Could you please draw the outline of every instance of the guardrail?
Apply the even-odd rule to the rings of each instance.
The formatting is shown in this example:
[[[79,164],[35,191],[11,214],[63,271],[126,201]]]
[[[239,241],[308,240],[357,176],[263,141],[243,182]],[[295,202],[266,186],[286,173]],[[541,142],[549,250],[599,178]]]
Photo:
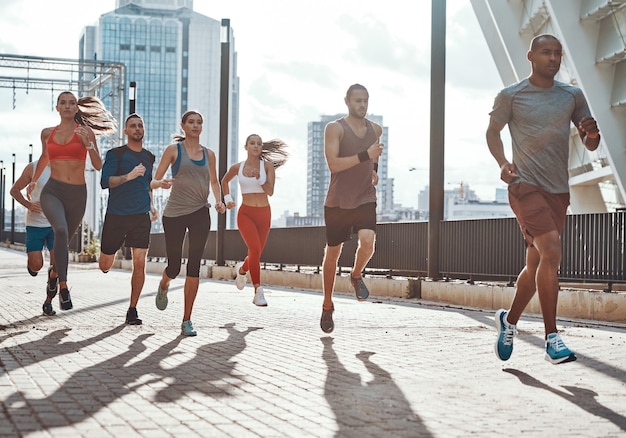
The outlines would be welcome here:
[[[441,241],[439,266],[442,278],[473,280],[504,280],[513,283],[525,262],[525,244],[515,218],[496,218],[468,220],[443,221],[440,230]],[[612,284],[626,282],[625,264],[626,236],[626,212],[619,211],[611,213],[568,215],[562,239],[563,253],[559,276],[562,281],[607,283],[609,292]],[[425,277],[428,270],[428,222],[404,222],[400,223],[380,223],[377,232],[376,252],[368,264],[366,273],[370,275],[416,277]],[[325,240],[325,227],[290,227],[286,228],[272,228],[261,261],[266,265],[272,265],[279,269],[312,269],[319,272],[322,263]],[[225,230],[224,259],[232,262],[242,260],[246,254],[246,247],[237,230]],[[155,259],[166,259],[164,236],[160,233],[152,235],[148,257]],[[344,249],[338,264],[341,270],[347,270],[352,266],[357,242],[353,239],[344,244]],[[211,230],[203,258],[208,261],[216,259],[216,232]],[[24,233],[15,233],[16,239],[24,239]]]

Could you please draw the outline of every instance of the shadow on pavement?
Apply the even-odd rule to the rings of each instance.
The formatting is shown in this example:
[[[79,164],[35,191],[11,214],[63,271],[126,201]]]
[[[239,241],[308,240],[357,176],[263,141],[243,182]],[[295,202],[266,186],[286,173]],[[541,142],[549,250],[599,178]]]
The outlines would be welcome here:
[[[586,356],[579,350],[575,348],[575,339],[570,345],[578,357],[577,364],[583,363],[586,366],[598,372],[621,382],[626,381],[626,369],[617,367],[607,362],[603,362],[597,359]],[[493,329],[490,337],[485,339],[486,345],[493,345],[496,339],[496,333],[493,318],[490,317],[493,313],[486,314],[480,311],[470,311],[459,309],[457,310],[468,317]],[[519,335],[515,338],[518,342],[522,341],[534,346],[544,352],[545,347],[545,341],[542,336],[537,336],[526,333],[521,329]],[[576,323],[568,323],[567,326],[576,326]],[[608,328],[604,327],[605,330],[612,331]],[[537,320],[542,321],[539,316]],[[447,311],[454,310],[448,308]],[[498,359],[494,355],[494,360]],[[597,329],[603,329],[601,326]]]
[[[165,387],[158,391],[155,397],[156,402],[172,402],[184,397],[188,392],[196,391],[212,397],[226,396],[230,395],[230,391],[245,382],[241,380],[233,384],[235,376],[234,369],[237,363],[232,359],[246,348],[245,337],[251,332],[261,329],[260,327],[253,327],[240,331],[234,328],[235,323],[230,323],[220,328],[227,330],[228,336],[224,341],[208,344],[198,347],[194,356],[186,362],[169,369],[161,369],[161,376],[174,380]]]
[[[12,393],[3,403],[4,412],[16,431],[23,435],[79,423],[93,417],[98,412],[115,401],[146,385],[157,387],[161,385],[155,397],[157,402],[168,402],[176,400],[191,392],[201,392],[212,397],[229,396],[229,388],[237,387],[231,381],[236,362],[231,359],[246,348],[245,335],[260,328],[253,327],[240,331],[236,330],[233,323],[222,327],[227,330],[229,335],[226,340],[199,347],[193,358],[172,368],[163,367],[162,362],[173,355],[183,353],[173,351],[185,337],[181,335],[156,349],[146,357],[138,361],[132,361],[147,350],[145,340],[154,334],[141,334],[132,342],[127,351],[112,358],[83,369],[70,376],[60,387],[47,397],[39,399],[25,397],[21,392]],[[28,349],[44,347],[60,355],[76,351],[78,347],[84,347],[88,342],[58,344],[68,330],[62,329],[51,333],[42,340],[21,345],[28,345]],[[123,325],[91,339],[91,344],[122,329]],[[50,356],[31,359],[17,365],[26,366]],[[33,414],[37,417],[37,421],[32,421]]]
[[[14,359],[10,361],[5,360],[0,362],[0,376],[16,369],[26,367],[39,362],[56,357],[76,352],[85,347],[98,342],[106,338],[122,331],[125,325],[121,325],[92,337],[76,342],[61,342],[62,339],[66,337],[71,328],[65,328],[53,331],[39,340],[21,343],[15,346],[4,347],[2,354],[8,353],[8,355]]]
[[[600,404],[596,399],[599,394],[591,390],[572,386],[563,386],[563,388],[569,392],[559,390],[548,385],[523,372],[515,369],[507,368],[502,370],[517,377],[522,384],[544,390],[552,393],[577,406],[593,415],[603,418],[618,426],[621,430],[626,431],[626,417]]]
[[[322,337],[323,351],[322,356],[327,366],[327,375],[324,390],[325,396],[335,416],[338,428],[335,436],[339,437],[348,436],[395,436],[400,437],[433,436],[424,424],[420,417],[412,411],[410,404],[399,387],[388,372],[369,359],[376,353],[361,351],[356,356],[375,378],[370,382],[363,384],[359,374],[348,371],[341,363],[333,348],[333,337]],[[372,431],[372,423],[377,424],[378,429]],[[358,430],[361,421],[365,428]],[[368,418],[368,422],[362,422],[363,418]]]

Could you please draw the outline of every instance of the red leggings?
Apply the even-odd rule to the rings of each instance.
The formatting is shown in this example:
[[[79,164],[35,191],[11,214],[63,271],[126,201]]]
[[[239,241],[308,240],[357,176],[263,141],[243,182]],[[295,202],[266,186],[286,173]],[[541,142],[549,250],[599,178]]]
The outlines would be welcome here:
[[[267,238],[269,234],[271,222],[271,210],[270,206],[256,207],[245,205],[240,205],[237,218],[238,229],[248,249],[248,254],[244,261],[242,268],[244,272],[250,271],[251,280],[254,285],[260,284],[260,257],[266,243]]]

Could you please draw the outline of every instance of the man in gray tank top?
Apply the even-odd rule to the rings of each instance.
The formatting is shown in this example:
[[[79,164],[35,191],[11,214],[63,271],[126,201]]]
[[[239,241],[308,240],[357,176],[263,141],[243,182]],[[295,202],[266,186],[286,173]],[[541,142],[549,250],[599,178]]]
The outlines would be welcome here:
[[[350,275],[350,280],[358,300],[365,300],[369,296],[369,292],[362,278],[362,272],[373,254],[376,234],[376,192],[378,161],[384,147],[379,141],[382,131],[382,127],[366,118],[369,95],[367,89],[359,84],[354,84],[348,90],[344,100],[348,108],[348,116],[329,123],[325,129],[325,155],[331,174],[331,178],[325,202],[325,217],[327,241],[323,264],[323,292],[324,296],[322,314],[320,322],[321,329],[326,333],[332,332],[334,328],[333,314],[334,308],[332,297],[335,282],[337,263],[342,251],[343,244],[353,233],[357,233],[358,243],[353,269]]]
[[[526,265],[518,276],[514,298],[509,310],[500,309],[496,312],[495,323],[498,334],[495,345],[495,351],[498,358],[505,361],[511,357],[516,325],[524,309],[537,291],[541,305],[545,331],[545,359],[554,364],[576,361],[576,356],[562,341],[556,327],[556,315],[559,285],[558,270],[561,259],[561,237],[569,204],[568,161],[570,130],[573,122],[585,147],[593,152],[599,146],[600,136],[596,122],[591,116],[585,97],[580,89],[554,79],[559,70],[562,58],[562,45],[553,35],[539,35],[533,39],[527,57],[531,64],[531,76],[502,90],[496,97],[486,135],[488,148],[500,167],[502,180],[509,185],[509,200],[527,244]],[[512,163],[506,158],[500,132],[508,124],[512,140]]]

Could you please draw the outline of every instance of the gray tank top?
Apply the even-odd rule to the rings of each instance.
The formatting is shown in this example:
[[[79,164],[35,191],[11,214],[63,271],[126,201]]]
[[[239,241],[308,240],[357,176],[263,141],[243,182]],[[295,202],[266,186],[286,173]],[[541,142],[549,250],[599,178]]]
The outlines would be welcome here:
[[[339,207],[343,209],[353,209],[367,203],[376,202],[376,190],[372,182],[373,160],[366,160],[348,169],[331,174],[331,178],[325,202],[325,207]],[[362,151],[366,151],[369,147],[378,140],[371,122],[366,119],[367,132],[364,138],[357,137],[343,117],[337,120],[343,128],[344,134],[339,146],[339,157],[343,157],[357,154]]]
[[[210,191],[210,179],[208,150],[203,145],[203,159],[198,161],[194,161],[190,159],[183,144],[178,142],[178,155],[176,161],[172,167],[172,174],[174,180],[168,200],[164,210],[163,215],[167,217],[177,217],[192,213],[204,207],[209,207],[208,198]]]

